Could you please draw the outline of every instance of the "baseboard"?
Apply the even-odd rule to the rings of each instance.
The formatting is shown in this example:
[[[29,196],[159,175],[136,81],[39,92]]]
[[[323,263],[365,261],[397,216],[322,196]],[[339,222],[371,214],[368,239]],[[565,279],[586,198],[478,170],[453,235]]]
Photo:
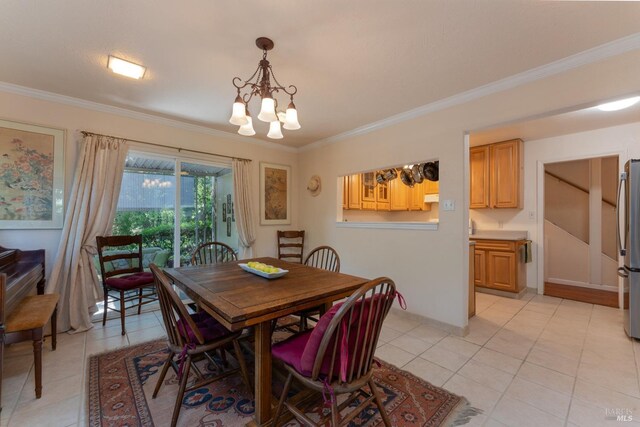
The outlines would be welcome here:
[[[608,290],[596,289],[585,287],[548,282],[545,282],[544,295],[594,304],[617,308],[619,307],[618,301],[618,292]]]
[[[487,288],[476,286],[475,288],[476,292],[494,295],[514,299],[521,299],[529,292],[529,288],[525,288],[521,291],[517,293],[498,290]]]
[[[454,335],[463,337],[469,333],[469,329],[468,325],[464,327],[455,326],[448,323],[417,314],[406,311],[392,306],[391,310],[393,314],[399,317],[403,317],[407,319],[417,321],[424,324],[437,328]]]

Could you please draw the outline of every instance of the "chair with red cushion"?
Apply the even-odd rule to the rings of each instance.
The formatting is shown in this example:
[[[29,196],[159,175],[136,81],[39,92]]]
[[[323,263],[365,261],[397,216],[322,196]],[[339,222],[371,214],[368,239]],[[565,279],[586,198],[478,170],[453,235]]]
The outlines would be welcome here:
[[[376,404],[385,425],[392,426],[384,408],[381,396],[372,378],[373,359],[382,324],[396,296],[395,285],[389,278],[378,278],[362,286],[344,302],[335,305],[321,317],[314,329],[302,332],[274,345],[272,352],[275,359],[283,362],[288,374],[272,425],[276,426],[284,405],[300,422],[315,426],[323,425],[328,421],[329,415],[316,423],[306,416],[303,410],[293,405],[298,399],[286,399],[294,378],[305,387],[317,392],[328,392],[331,397],[331,426],[346,425],[372,402]],[[341,412],[362,395],[362,400],[353,411],[341,418]],[[348,398],[339,405],[334,395],[349,394]],[[364,386],[369,388],[370,392],[365,391]]]
[[[155,264],[149,265],[154,276],[160,302],[161,310],[168,338],[169,354],[164,364],[159,378],[154,390],[152,397],[156,398],[170,365],[178,376],[180,384],[174,407],[171,426],[176,426],[185,393],[197,389],[240,370],[244,382],[249,390],[253,390],[250,381],[246,365],[238,341],[242,331],[231,332],[206,312],[198,312],[194,314],[189,314],[186,307],[174,290],[167,277]],[[223,349],[229,345],[233,346],[233,352],[240,368],[235,369],[219,370],[215,376],[204,376],[194,362],[205,358],[214,366],[220,367],[209,352]],[[196,377],[191,385],[187,386],[189,375],[192,370]]]
[[[125,316],[127,308],[136,308],[139,315],[143,305],[158,301],[152,273],[143,271],[142,254],[142,235],[131,236],[123,235],[120,236],[97,236],[96,239],[103,286],[104,300],[103,325],[105,326],[109,304],[119,301],[119,308],[111,307],[112,311],[120,312],[122,335],[125,335]],[[110,267],[106,268],[107,262]]]

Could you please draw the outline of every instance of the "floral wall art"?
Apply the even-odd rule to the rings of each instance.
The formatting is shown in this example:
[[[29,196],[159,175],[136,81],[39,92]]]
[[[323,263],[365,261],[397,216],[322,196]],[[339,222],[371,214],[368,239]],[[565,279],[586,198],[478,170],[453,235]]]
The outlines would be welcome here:
[[[64,154],[64,131],[32,125],[0,120],[0,228],[62,228],[64,194],[63,179]]]

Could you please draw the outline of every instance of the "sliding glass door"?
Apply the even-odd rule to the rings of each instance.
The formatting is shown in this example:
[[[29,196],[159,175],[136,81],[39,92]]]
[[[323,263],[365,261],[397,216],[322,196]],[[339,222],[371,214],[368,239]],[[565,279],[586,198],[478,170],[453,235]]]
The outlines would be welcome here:
[[[127,157],[116,215],[113,225],[113,234],[143,234],[143,267],[147,267],[151,261],[163,267],[174,267],[190,264],[192,253],[198,245],[211,241],[222,241],[237,249],[237,236],[233,206],[233,182],[230,166],[136,152],[131,152]]]

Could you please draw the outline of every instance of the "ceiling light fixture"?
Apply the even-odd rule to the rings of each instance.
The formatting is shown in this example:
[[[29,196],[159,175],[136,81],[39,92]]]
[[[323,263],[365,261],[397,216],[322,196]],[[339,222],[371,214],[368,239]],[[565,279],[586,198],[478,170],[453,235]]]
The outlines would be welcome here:
[[[273,41],[265,37],[256,38],[256,44],[263,52],[263,56],[255,72],[246,81],[236,76],[232,81],[237,90],[237,96],[233,104],[232,114],[229,123],[240,126],[238,134],[250,136],[255,134],[251,117],[249,113],[248,104],[254,96],[261,96],[261,109],[257,117],[259,120],[270,123],[268,137],[274,139],[282,139],[281,122],[283,123],[282,128],[289,130],[296,130],[301,128],[293,98],[297,91],[297,86],[289,85],[287,89],[277,81],[267,57],[267,52],[275,47]],[[278,102],[273,95],[282,91],[291,98],[286,111],[277,112]],[[247,92],[241,95],[241,91],[247,87]],[[270,83],[272,77],[274,84]]]
[[[141,79],[144,75],[146,71],[146,67],[136,64],[114,56],[110,55],[109,54],[107,67],[115,73],[131,78],[137,79]]]
[[[602,104],[598,105],[596,108],[602,111],[616,111],[631,107],[640,101],[640,96],[635,96],[637,97],[633,97],[615,101]]]

